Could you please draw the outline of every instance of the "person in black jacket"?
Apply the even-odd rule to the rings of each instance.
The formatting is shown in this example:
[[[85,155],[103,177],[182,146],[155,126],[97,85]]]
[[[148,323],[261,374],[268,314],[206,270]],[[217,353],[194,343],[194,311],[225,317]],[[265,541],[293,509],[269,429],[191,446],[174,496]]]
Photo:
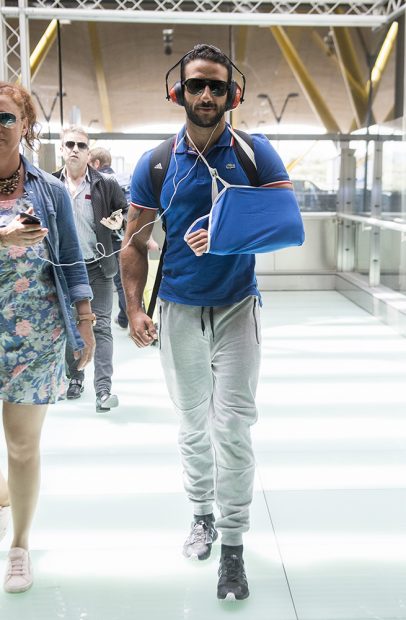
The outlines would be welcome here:
[[[65,185],[71,197],[78,236],[86,265],[93,294],[92,309],[96,316],[94,331],[96,346],[94,362],[94,384],[96,395],[96,411],[105,412],[118,405],[118,396],[111,393],[113,366],[113,341],[111,329],[111,319],[113,300],[113,278],[117,270],[117,259],[113,253],[112,230],[119,229],[122,224],[122,213],[127,207],[124,195],[116,180],[100,173],[88,165],[89,139],[87,132],[82,127],[72,126],[63,131],[61,150],[65,164],[62,169],[54,173]],[[73,399],[79,398],[83,390],[84,372],[78,369],[70,347],[66,348],[66,360],[70,382],[66,398]]]
[[[126,312],[126,302],[120,274],[120,253],[124,230],[124,222],[123,228],[112,233],[112,239],[114,251],[116,251],[117,268],[117,272],[114,278],[114,283],[118,296],[118,301],[119,311],[114,320],[122,329],[127,329],[128,325],[128,320]],[[110,152],[103,147],[94,147],[89,152],[89,157],[88,162],[93,168],[106,175],[110,175],[116,178],[125,196],[128,210],[129,196],[129,191],[130,175],[127,176],[124,183],[120,183],[120,180],[111,166],[112,162],[112,158]]]

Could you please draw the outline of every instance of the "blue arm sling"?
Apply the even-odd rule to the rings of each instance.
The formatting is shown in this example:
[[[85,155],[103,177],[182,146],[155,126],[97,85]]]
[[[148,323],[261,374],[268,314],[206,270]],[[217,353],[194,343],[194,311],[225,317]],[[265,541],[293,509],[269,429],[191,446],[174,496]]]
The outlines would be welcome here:
[[[265,253],[292,246],[301,246],[304,241],[304,229],[299,207],[293,189],[278,187],[259,187],[230,185],[217,175],[217,171],[211,168],[203,156],[201,157],[208,167],[212,176],[212,206],[209,214],[195,220],[186,232],[185,236],[201,228],[208,229],[208,247],[206,252],[219,255]],[[244,145],[240,143],[247,154],[255,160],[252,150],[244,141]],[[216,178],[224,185],[223,189],[218,193]],[[235,138],[240,141],[239,136],[230,128]]]

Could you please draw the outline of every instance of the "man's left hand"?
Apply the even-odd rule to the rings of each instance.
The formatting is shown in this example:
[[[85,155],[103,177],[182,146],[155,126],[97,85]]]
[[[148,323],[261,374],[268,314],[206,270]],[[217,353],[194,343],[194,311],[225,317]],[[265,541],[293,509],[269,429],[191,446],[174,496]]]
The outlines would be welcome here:
[[[204,229],[201,229],[197,231],[190,234],[186,237],[186,242],[189,246],[196,256],[201,256],[207,251],[208,245],[208,231]]]

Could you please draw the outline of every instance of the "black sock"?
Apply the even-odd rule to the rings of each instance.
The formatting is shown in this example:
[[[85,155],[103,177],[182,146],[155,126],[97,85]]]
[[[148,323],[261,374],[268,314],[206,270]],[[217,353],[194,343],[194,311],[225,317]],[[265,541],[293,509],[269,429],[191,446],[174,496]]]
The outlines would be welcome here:
[[[222,544],[221,547],[221,556],[225,556],[236,555],[242,558],[243,552],[243,545],[233,546]]]
[[[210,521],[214,522],[215,520],[214,514],[212,513],[205,515],[193,515],[195,523],[201,520],[206,521],[204,522]]]

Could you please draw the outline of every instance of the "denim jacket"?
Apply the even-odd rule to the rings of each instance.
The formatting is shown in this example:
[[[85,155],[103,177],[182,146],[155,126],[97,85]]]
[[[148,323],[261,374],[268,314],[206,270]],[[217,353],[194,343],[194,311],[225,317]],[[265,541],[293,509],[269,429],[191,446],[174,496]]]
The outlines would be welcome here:
[[[58,266],[52,265],[58,298],[65,322],[67,337],[74,350],[81,350],[85,346],[76,326],[72,311],[72,306],[75,302],[86,299],[92,299],[92,291],[89,285],[87,270],[84,264],[77,236],[70,198],[63,184],[53,176],[34,166],[24,157],[22,157],[25,169],[24,192],[33,206],[35,213],[40,217],[42,225],[49,231],[45,239],[49,253],[50,260]]]

